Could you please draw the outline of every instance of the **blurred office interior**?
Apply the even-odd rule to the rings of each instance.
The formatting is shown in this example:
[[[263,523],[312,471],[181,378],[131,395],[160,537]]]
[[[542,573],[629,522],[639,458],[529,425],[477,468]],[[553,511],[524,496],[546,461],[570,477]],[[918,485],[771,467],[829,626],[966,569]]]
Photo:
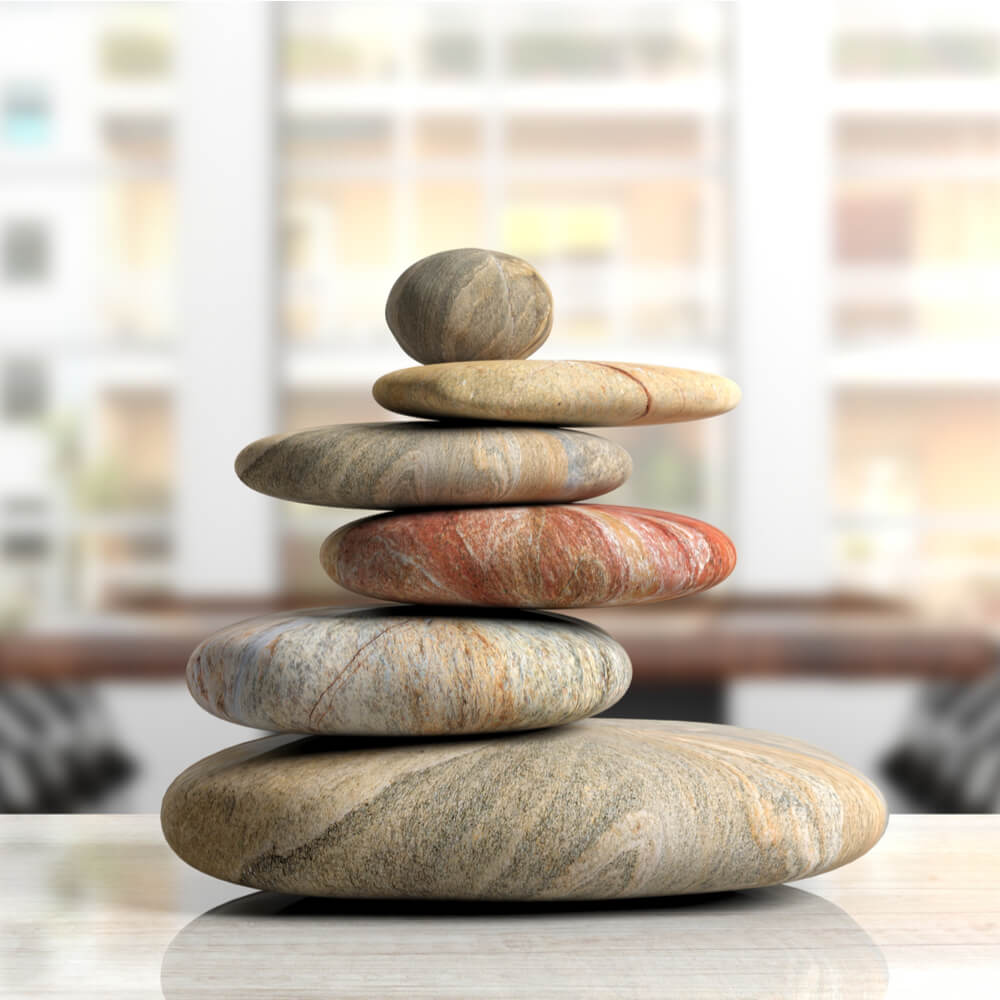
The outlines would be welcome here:
[[[724,372],[744,385],[742,406],[715,421],[608,432],[633,453],[636,473],[609,501],[679,511],[709,520],[734,537],[742,560],[731,580],[711,595],[673,604],[584,614],[620,637],[634,658],[637,682],[619,712],[724,721],[795,735],[830,749],[877,779],[895,810],[1000,810],[1000,684],[992,672],[1000,608],[1000,9],[985,3],[616,3],[2,4],[0,20],[0,810],[154,811],[168,781],[188,762],[252,734],[205,715],[187,696],[182,676],[189,649],[214,627],[265,608],[358,602],[324,578],[316,554],[323,536],[358,513],[279,503],[248,492],[231,471],[237,449],[262,434],[332,422],[386,419],[369,395],[375,376],[413,363],[395,345],[381,315],[390,283],[409,262],[442,248],[483,245],[526,257],[546,276],[555,297],[555,330],[538,356],[643,361]]]

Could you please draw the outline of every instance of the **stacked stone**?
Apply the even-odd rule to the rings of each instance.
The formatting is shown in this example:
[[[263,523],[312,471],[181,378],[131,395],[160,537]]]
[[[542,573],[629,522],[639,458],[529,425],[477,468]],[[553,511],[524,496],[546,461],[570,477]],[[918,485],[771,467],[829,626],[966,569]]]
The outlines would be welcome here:
[[[390,511],[347,524],[327,537],[319,555],[328,576],[352,592],[405,605],[315,609],[243,621],[204,640],[188,662],[188,686],[202,708],[231,721],[284,734],[230,748],[189,768],[169,787],[161,813],[166,840],[183,859],[211,875],[260,889],[328,896],[459,899],[594,899],[740,889],[804,877],[851,861],[876,843],[886,823],[885,805],[874,785],[836,759],[802,743],[725,726],[591,718],[621,699],[632,677],[625,649],[593,624],[539,611],[665,601],[709,588],[732,572],[736,553],[726,536],[707,524],[676,514],[580,501],[610,492],[630,475],[631,459],[619,446],[574,427],[666,423],[723,414],[740,399],[735,383],[719,376],[650,365],[524,360],[548,338],[553,306],[547,285],[527,263],[497,252],[461,250],[432,255],[404,271],[390,293],[385,317],[400,346],[423,365],[384,375],[373,388],[385,408],[424,420],[324,427],[257,440],[237,456],[237,475],[253,489],[296,502]]]

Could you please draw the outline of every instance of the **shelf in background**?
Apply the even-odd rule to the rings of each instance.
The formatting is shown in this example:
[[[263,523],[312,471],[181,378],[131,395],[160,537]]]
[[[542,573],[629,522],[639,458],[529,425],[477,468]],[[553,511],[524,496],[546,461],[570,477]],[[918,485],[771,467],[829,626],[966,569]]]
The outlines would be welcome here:
[[[991,181],[1000,183],[1000,156],[968,155],[964,156],[903,154],[897,155],[863,156],[853,155],[840,157],[834,164],[837,180],[884,180],[892,182],[917,181]]]
[[[836,347],[831,356],[831,374],[834,385],[845,387],[869,387],[874,390],[911,387],[928,388],[958,386],[980,386],[1000,388],[1000,339],[965,344],[900,336],[891,343]]]
[[[1000,114],[1000,75],[992,77],[985,76],[977,79],[958,79],[943,77],[918,77],[887,79],[883,77],[840,79],[834,83],[832,93],[832,107],[836,113],[858,115],[910,114],[919,115],[962,114],[975,113],[993,115]]]
[[[126,83],[101,82],[95,89],[93,105],[97,115],[112,115],[116,117],[159,118],[169,118],[175,113],[179,96],[177,83],[168,77],[154,80],[131,80]]]
[[[950,511],[915,513],[898,512],[874,513],[855,511],[840,511],[835,513],[833,519],[838,529],[878,530],[883,528],[922,531],[968,532],[987,531],[993,532],[1000,530],[1000,509],[979,511]]]
[[[507,151],[498,161],[484,155],[444,158],[408,159],[402,163],[383,156],[357,159],[311,156],[289,156],[284,167],[284,177],[294,180],[365,181],[380,180],[390,182],[457,179],[480,180],[487,171],[497,173],[504,182],[604,180],[618,181],[721,178],[722,166],[719,162],[696,158],[651,156],[614,158],[602,157],[523,157]]]
[[[667,79],[651,84],[647,81],[605,81],[578,83],[520,82],[506,75],[500,87],[488,82],[428,83],[406,79],[385,83],[362,83],[347,81],[326,83],[288,82],[283,86],[279,109],[287,114],[347,114],[356,115],[390,111],[395,115],[419,112],[449,113],[454,112],[481,114],[492,109],[507,113],[530,115],[557,113],[590,115],[612,112],[618,115],[707,114],[721,113],[725,105],[725,87],[720,80],[683,78]]]
[[[838,302],[861,301],[887,301],[903,299],[934,299],[955,300],[1000,301],[1000,283],[997,279],[1000,260],[935,264],[918,259],[891,263],[849,264],[840,263],[833,271],[833,296]]]

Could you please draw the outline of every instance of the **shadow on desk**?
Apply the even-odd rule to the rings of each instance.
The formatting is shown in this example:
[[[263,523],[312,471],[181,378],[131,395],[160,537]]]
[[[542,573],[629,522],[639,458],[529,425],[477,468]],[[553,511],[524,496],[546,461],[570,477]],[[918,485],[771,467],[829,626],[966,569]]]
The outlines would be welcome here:
[[[741,892],[612,902],[494,904],[324,900],[260,892],[239,898],[198,916],[173,939],[162,961],[161,988],[166,999],[279,994],[284,997],[434,996],[439,997],[529,997],[607,995],[637,997],[705,995],[715,997],[758,995],[882,997],[888,986],[888,971],[880,949],[849,915],[829,901],[799,889],[781,886]]]

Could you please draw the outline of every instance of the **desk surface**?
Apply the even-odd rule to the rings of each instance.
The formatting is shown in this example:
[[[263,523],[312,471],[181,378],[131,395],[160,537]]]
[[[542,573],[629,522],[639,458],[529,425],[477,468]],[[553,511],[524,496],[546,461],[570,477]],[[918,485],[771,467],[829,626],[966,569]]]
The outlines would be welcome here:
[[[632,660],[637,685],[720,683],[735,678],[780,676],[885,678],[974,679],[992,670],[996,661],[996,638],[983,628],[929,623],[908,612],[887,610],[864,611],[827,602],[774,603],[695,598],[644,607],[569,611],[570,616],[585,618],[606,629],[625,646]],[[210,612],[193,610],[168,615],[98,619],[84,627],[81,622],[0,636],[0,678],[46,681],[121,678],[180,678],[193,647],[213,630],[273,608],[235,606]]]
[[[893,817],[884,840],[865,858],[838,871],[783,887],[717,896],[586,907],[441,907],[314,901],[246,890],[202,876],[177,861],[162,841],[156,816],[5,816],[0,818],[0,993],[5,997],[406,997],[952,997],[1000,996],[1000,816]]]

